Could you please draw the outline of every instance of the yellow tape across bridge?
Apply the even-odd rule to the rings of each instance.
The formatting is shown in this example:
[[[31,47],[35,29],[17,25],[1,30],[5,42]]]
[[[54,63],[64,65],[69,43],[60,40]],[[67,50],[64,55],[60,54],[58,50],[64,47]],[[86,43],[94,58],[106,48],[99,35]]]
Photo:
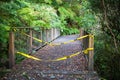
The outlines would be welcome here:
[[[33,59],[34,60],[48,62],[55,61],[59,61],[66,60],[66,59],[74,57],[82,53],[87,54],[88,54],[89,51],[93,50],[93,48],[86,48],[88,49],[78,52],[74,53],[70,55],[61,57],[53,60],[52,59],[48,60],[44,60],[30,55],[22,52],[17,52],[17,54],[19,54],[27,58]],[[87,35],[77,38],[73,40],[71,40],[61,43],[55,44],[44,41],[37,38],[31,36],[23,32],[20,33],[25,34],[23,35],[27,36],[39,42],[43,42],[47,44],[52,46],[56,45],[67,44],[75,41],[80,40],[87,37],[91,37],[94,38],[94,36],[92,35]],[[18,31],[16,29],[13,31]]]
[[[58,43],[56,44],[55,42],[55,44],[48,42],[42,40],[29,35],[24,32],[19,32],[22,33],[24,35],[29,37],[39,42],[43,42],[48,45],[53,46],[59,45],[66,44],[77,41],[78,40],[79,40],[83,39],[87,37],[91,37],[94,38],[94,36],[90,34],[91,35],[88,35],[82,36],[73,40],[65,41],[67,42]],[[17,28],[13,28],[13,29],[16,33],[17,29]]]
[[[88,54],[88,51],[93,50],[93,48],[86,48],[88,49],[78,52],[77,52],[73,54],[66,56],[61,57],[53,60],[52,59],[48,60],[45,60],[32,56],[22,52],[17,52],[17,54],[19,54],[27,58],[28,58],[39,61],[48,62],[60,61],[68,59],[76,56],[82,53],[83,51],[84,54]]]
[[[95,37],[92,35],[87,35],[77,38],[73,40],[71,40],[61,43],[55,44],[47,42],[37,38],[31,36],[23,32],[21,33],[29,37],[34,39],[35,40],[39,42],[43,42],[51,46],[59,45],[66,44],[79,40],[80,40],[89,36],[91,37]]]

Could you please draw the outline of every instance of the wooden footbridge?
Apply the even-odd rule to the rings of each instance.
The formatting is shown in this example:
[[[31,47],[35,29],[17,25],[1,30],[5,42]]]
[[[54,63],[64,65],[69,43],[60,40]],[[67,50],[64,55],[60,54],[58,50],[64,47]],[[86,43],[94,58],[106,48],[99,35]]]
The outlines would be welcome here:
[[[98,80],[98,78],[97,74],[94,70],[94,36],[90,34],[85,34],[85,32],[81,30],[80,34],[78,35],[74,35],[60,36],[60,32],[59,29],[48,29],[50,30],[42,29],[38,29],[41,31],[38,31],[33,28],[12,28],[10,33],[9,36],[9,67],[13,69],[12,72],[7,75],[7,79],[10,80],[55,80]],[[24,59],[20,64],[16,64],[16,60],[18,61]]]

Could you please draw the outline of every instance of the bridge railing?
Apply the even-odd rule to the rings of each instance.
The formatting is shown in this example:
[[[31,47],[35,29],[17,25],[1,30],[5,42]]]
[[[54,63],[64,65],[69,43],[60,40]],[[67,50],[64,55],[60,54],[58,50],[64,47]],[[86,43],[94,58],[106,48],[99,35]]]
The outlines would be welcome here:
[[[32,59],[41,60],[41,59],[36,58],[32,56],[25,54],[24,53],[28,53],[32,53],[33,50],[46,44],[53,45],[55,44],[50,44],[49,42],[54,39],[58,36],[60,35],[58,31],[57,33],[57,29],[53,29],[49,30],[42,29],[39,31],[35,31],[34,29],[30,28],[13,28],[10,33],[9,48],[9,64],[11,69],[15,63],[15,53],[16,49],[18,51],[25,52],[23,53],[19,53],[21,52],[17,52],[23,56],[30,58],[31,57]],[[51,61],[57,61],[64,60],[69,58],[73,58],[71,57],[76,56],[82,52],[85,53],[88,58],[87,62],[87,66],[89,71],[93,71],[94,69],[94,59],[93,61],[94,53],[94,36],[90,34],[86,34],[83,30],[81,30],[80,35],[80,37],[74,40],[71,40],[67,42],[59,43],[61,44],[57,44],[55,45],[60,45],[69,43],[73,42],[77,40],[81,40],[83,44],[83,51],[78,52],[68,56],[64,56],[61,58],[59,58],[55,60],[48,60]],[[47,59],[46,61],[48,61]],[[57,34],[59,35],[56,35]]]
[[[54,28],[50,29],[46,29],[40,28],[39,31],[34,29],[35,28],[25,27],[27,28],[23,27],[18,27],[16,28],[12,28],[9,34],[9,67],[12,68],[15,64],[15,60],[19,60],[18,61],[24,58],[25,57],[19,57],[20,56],[14,53],[17,51],[19,51],[24,52],[30,54],[32,53],[43,46],[47,44],[45,43],[46,42],[49,42],[53,40],[59,36],[60,36],[60,32],[59,29]],[[37,41],[34,39],[39,39],[39,41]],[[41,40],[42,40],[41,43],[40,40]],[[43,41],[44,41],[45,41],[44,43]],[[16,55],[17,57],[15,57]]]
[[[86,56],[87,56],[86,62],[87,62],[87,66],[89,71],[94,71],[94,36],[91,35],[91,36],[85,38],[80,40],[83,43],[83,50],[86,50],[87,48],[93,48],[93,50],[89,50],[88,54]],[[80,29],[80,37],[85,35],[89,35],[87,32],[84,31],[83,29]],[[91,36],[92,36],[92,37]]]

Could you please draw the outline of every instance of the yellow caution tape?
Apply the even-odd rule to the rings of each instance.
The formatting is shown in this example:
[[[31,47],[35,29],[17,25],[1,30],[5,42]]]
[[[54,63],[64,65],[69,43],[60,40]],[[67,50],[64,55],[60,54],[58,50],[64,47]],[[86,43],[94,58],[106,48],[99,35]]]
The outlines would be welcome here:
[[[75,53],[68,56],[63,56],[63,57],[52,60],[46,60],[40,59],[36,57],[32,56],[22,52],[16,52],[19,54],[25,57],[35,60],[39,61],[50,62],[59,61],[66,60],[66,59],[74,57],[80,54],[82,53],[81,52],[85,52],[84,53],[84,54],[88,54],[88,53],[89,50],[93,50],[93,48],[87,48],[87,49],[80,52],[78,52]]]
[[[17,32],[17,28],[15,27],[16,28],[11,28],[11,30],[14,30],[12,31]]]
[[[92,48],[88,48],[85,50],[83,50],[84,54],[89,54],[87,53],[91,50],[95,50]]]
[[[61,45],[59,44],[52,44],[48,42],[42,40],[31,36],[23,32],[21,33],[29,37],[34,39],[35,40],[39,42],[45,42],[43,43],[47,44],[51,46],[56,45]]]
[[[78,40],[88,37],[90,35],[86,35],[78,38],[76,39]]]
[[[60,61],[68,59],[67,58],[67,56],[65,56],[60,58],[59,58],[55,60],[52,61]]]
[[[18,30],[14,29],[12,30],[16,32]]]
[[[66,42],[60,43],[63,44],[67,44],[75,41],[77,40],[71,40]]]
[[[43,43],[47,44],[51,46],[55,46],[59,45],[66,44],[73,42],[77,40],[80,40],[89,36],[90,37],[94,38],[94,35],[89,34],[91,35],[86,35],[73,40],[68,41],[61,43],[54,44],[52,43],[47,42],[37,38],[31,36],[23,32],[21,33],[29,37],[34,39],[35,40],[39,42],[45,42]],[[12,29],[15,31],[17,31],[17,28]],[[86,51],[83,52],[87,53],[87,49]]]
[[[80,52],[75,53],[68,56],[63,56],[65,57],[58,58],[54,60],[46,60],[40,59],[36,57],[32,56],[22,52],[16,52],[19,54],[23,56],[34,60],[47,62],[56,61],[60,61],[65,60],[69,58],[71,58],[80,54]]]
[[[69,58],[76,56],[80,54],[80,52],[78,52],[69,56],[71,57]]]
[[[16,52],[19,54],[28,58],[30,58],[36,60],[42,60],[40,59],[35,57],[27,54],[20,52]]]
[[[43,41],[37,38],[31,36],[25,33],[22,33],[25,35],[29,37],[34,39],[35,40],[39,42],[43,42]]]
[[[37,41],[39,42],[43,42],[51,46],[59,45],[63,44],[67,44],[75,41],[78,40],[85,38],[89,36],[94,37],[91,35],[86,35],[73,40],[68,41],[61,43],[55,44],[44,41],[37,38],[31,36],[25,33],[22,33],[25,35],[32,38]]]
[[[88,36],[94,38],[94,35],[91,34]]]

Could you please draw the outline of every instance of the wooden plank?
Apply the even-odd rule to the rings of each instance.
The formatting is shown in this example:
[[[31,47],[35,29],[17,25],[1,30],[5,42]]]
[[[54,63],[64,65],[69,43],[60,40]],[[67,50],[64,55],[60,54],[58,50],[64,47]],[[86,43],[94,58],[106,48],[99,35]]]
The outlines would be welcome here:
[[[88,43],[89,39],[88,41],[89,38],[87,37],[85,38],[80,40],[83,45],[83,49],[87,49],[88,48],[88,44],[90,43]],[[78,30],[80,31],[80,37],[87,35],[89,34],[82,29]]]
[[[87,49],[89,46],[89,37],[85,37],[87,38],[84,38],[83,42],[84,46],[84,49]],[[88,35],[88,33],[84,31],[84,35]]]
[[[32,51],[32,41],[33,43],[32,34],[32,30],[30,29],[29,35],[31,36],[29,40],[29,50],[31,54]]]
[[[46,29],[46,41],[49,42],[49,29]]]
[[[40,39],[43,40],[43,31],[42,28],[40,33],[41,37]],[[42,41],[41,46],[44,44]]]
[[[12,68],[15,64],[15,57],[14,44],[14,33],[11,31],[9,34],[9,68]]]
[[[57,71],[46,71],[42,73],[45,74],[59,74],[70,75],[73,74],[71,75],[81,74],[85,74],[89,72],[85,71],[59,71],[55,70]]]
[[[56,74],[69,75],[89,75],[87,74],[96,75],[97,77],[97,73],[94,71],[90,72],[90,73],[87,71],[63,71],[55,70],[51,71],[47,70],[49,71],[44,71],[34,70],[33,73],[35,73],[42,74],[40,73],[47,74]]]
[[[54,28],[55,32],[55,38],[54,39],[57,37],[56,28]]]
[[[53,38],[54,34],[53,31],[53,27],[51,30],[51,40],[55,39]]]
[[[89,56],[88,69],[89,71],[93,71],[94,69],[94,50],[90,50],[89,52]],[[94,48],[94,38],[91,36],[93,35],[89,36],[89,48]]]
[[[46,42],[48,42],[47,39],[47,29],[44,29],[45,33],[45,36],[44,37]]]
[[[84,30],[80,29],[80,36],[81,38],[84,34]],[[80,43],[83,43],[83,39],[79,40],[82,42]]]
[[[38,35],[38,37],[41,41],[41,30]],[[43,42],[39,43],[39,46],[43,45],[42,44],[42,43]]]

